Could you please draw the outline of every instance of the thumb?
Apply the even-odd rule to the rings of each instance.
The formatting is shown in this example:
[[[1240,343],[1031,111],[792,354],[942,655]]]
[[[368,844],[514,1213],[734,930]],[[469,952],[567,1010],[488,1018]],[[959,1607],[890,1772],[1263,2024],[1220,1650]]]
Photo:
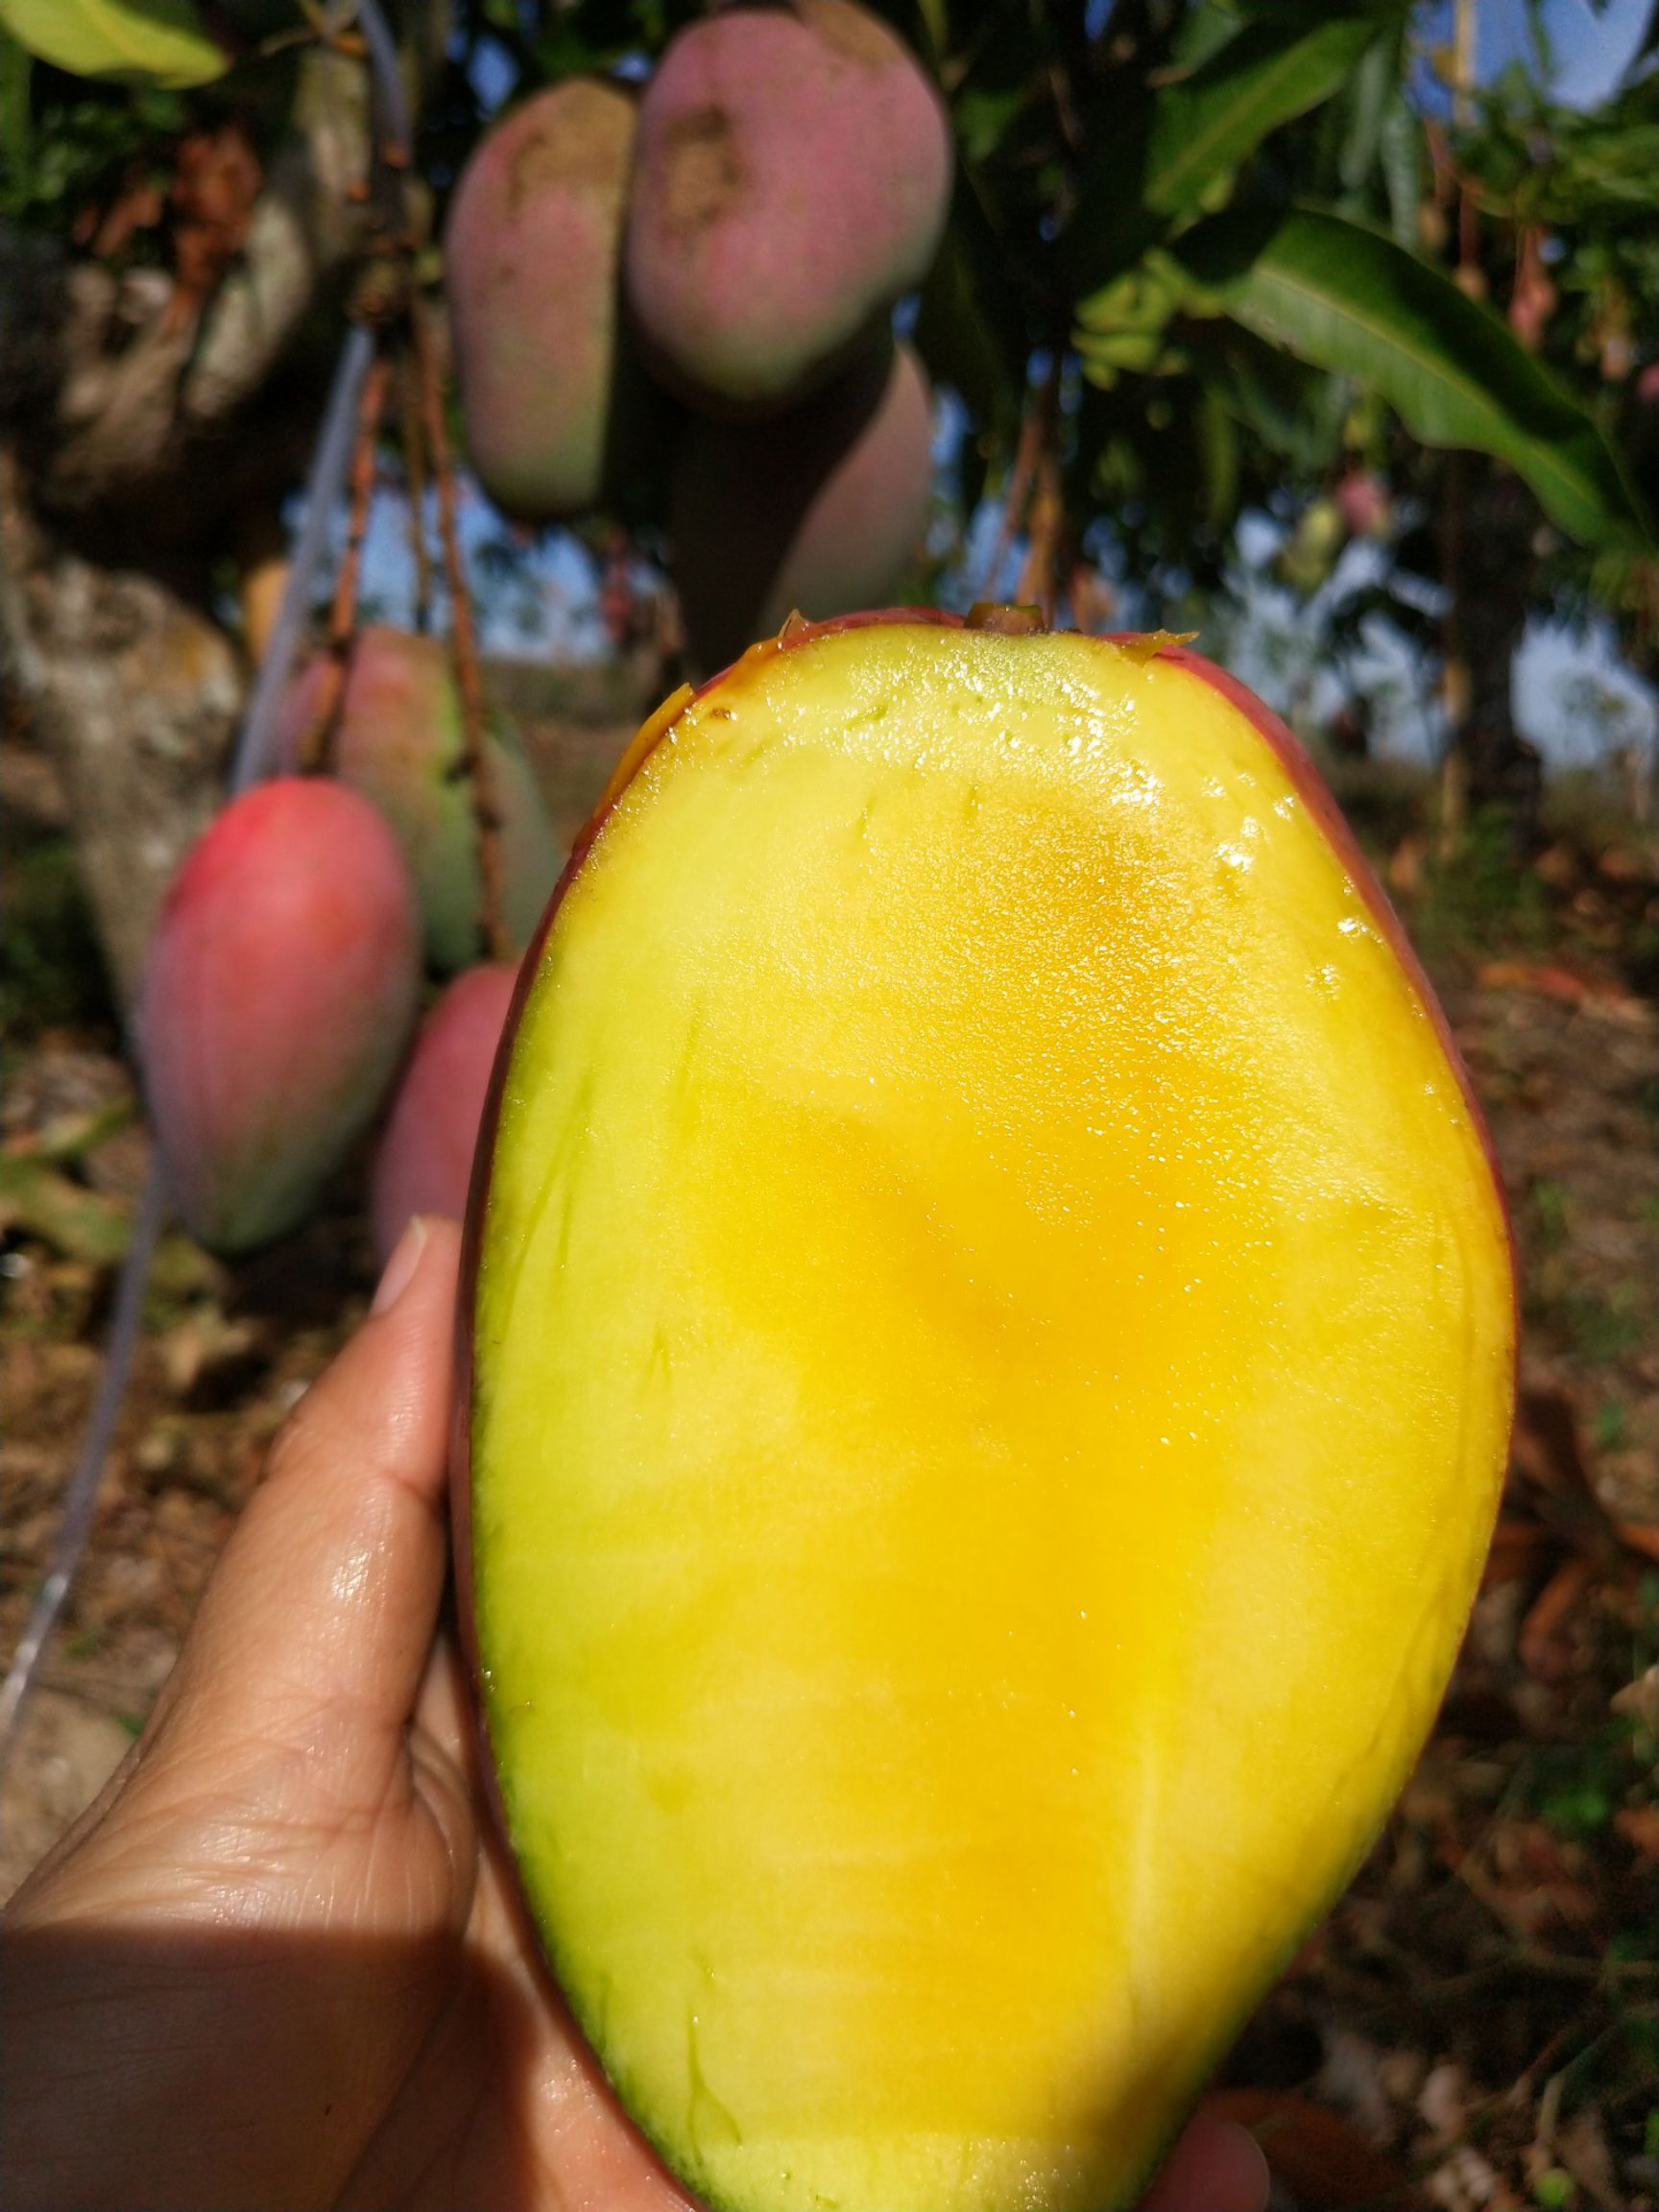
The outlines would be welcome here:
[[[436,1625],[447,1554],[445,1487],[458,1254],[457,1225],[440,1217],[417,1217],[390,1260],[369,1320],[301,1403],[274,1446],[265,1477],[222,1556],[139,1757],[139,1773],[157,1785],[177,1762],[200,1775],[205,1758],[228,1786],[241,1760],[293,1757],[302,1764],[306,1805],[318,1814],[344,1814],[378,1799],[398,1761]]]
[[[413,1220],[388,1263],[368,1322],[306,1396],[274,1445],[265,1476],[217,1564],[181,1653],[132,1755],[21,1888],[13,1907],[32,1906],[73,1861],[84,1882],[101,1870],[121,1879],[134,1839],[177,1838],[199,1824],[205,1803],[220,1808],[232,1829],[272,1814],[335,1829],[382,1805],[404,1768],[405,1729],[432,1641],[447,1556],[444,1491],[459,1238],[458,1225],[437,1216]],[[446,1834],[463,1815],[468,1795],[458,1773],[439,1795]]]

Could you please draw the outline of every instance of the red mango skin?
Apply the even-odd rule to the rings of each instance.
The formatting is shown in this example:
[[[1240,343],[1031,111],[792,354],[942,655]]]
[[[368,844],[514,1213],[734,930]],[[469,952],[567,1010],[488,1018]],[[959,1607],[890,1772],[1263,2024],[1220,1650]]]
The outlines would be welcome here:
[[[631,94],[612,81],[578,77],[547,88],[517,108],[486,134],[463,174],[451,201],[445,234],[445,278],[469,456],[488,494],[508,514],[533,521],[573,516],[594,506],[606,489],[613,445],[631,395],[619,391],[617,303],[621,234],[632,163],[636,110]]]
[[[421,1023],[376,1152],[371,1182],[371,1214],[377,1259],[385,1263],[410,1217],[418,1214],[464,1214],[476,1144],[492,1071],[517,980],[516,966],[487,963],[464,972],[447,986]]]
[[[472,1323],[491,1166],[514,1040],[562,900],[613,805],[650,753],[669,735],[685,706],[718,688],[741,663],[735,662],[694,688],[688,684],[667,699],[626,749],[598,807],[577,839],[535,937],[521,963],[489,1087],[476,1147],[462,1245],[450,1446],[450,1499],[459,1618],[469,1680],[479,1682],[470,1535],[470,1417],[475,1361]],[[1153,649],[1190,671],[1244,713],[1284,766],[1299,797],[1321,827],[1426,1011],[1459,1087],[1503,1211],[1514,1278],[1514,1237],[1501,1171],[1484,1117],[1446,1017],[1389,901],[1316,768],[1287,725],[1230,673],[1179,642],[1134,633],[1118,633],[1103,641]],[[959,629],[970,626],[961,614],[918,606],[858,612],[817,623],[792,616],[778,637],[753,645],[743,657],[785,652],[843,631],[888,624]],[[474,1697],[474,1718],[482,1772],[501,1839],[508,1833],[480,1698]],[[504,1855],[517,1887],[516,1863],[508,1850]]]
[[[946,220],[953,164],[949,121],[937,91],[895,32],[852,0],[796,0],[796,4],[707,14],[674,38],[643,91],[623,262],[628,299],[649,365],[680,395],[710,412],[762,415],[787,406],[840,364],[889,305],[926,276]]]
[[[139,1020],[149,1100],[178,1210],[202,1243],[228,1253],[257,1247],[295,1227],[377,1112],[414,1023],[420,980],[420,923],[407,868],[391,829],[368,800],[328,779],[279,778],[228,805],[187,856],[165,903],[151,950]]]
[[[924,536],[931,494],[931,401],[926,377],[913,350],[883,339],[834,379],[785,415],[754,423],[702,420],[689,421],[670,475],[668,517],[675,573],[693,661],[702,667],[722,667],[755,636],[774,633],[796,607],[820,619],[842,614],[891,589]]]

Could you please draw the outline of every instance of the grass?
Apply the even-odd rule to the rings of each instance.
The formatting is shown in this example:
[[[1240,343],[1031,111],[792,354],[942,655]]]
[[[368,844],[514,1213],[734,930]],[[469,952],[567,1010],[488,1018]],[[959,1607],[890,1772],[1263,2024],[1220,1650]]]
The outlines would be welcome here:
[[[56,1026],[114,1027],[115,1016],[103,961],[69,838],[56,833],[0,842],[0,1030],[13,1045]]]
[[[1428,958],[1440,959],[1476,954],[1487,957],[1502,950],[1539,953],[1551,944],[1552,929],[1548,888],[1530,868],[1517,864],[1512,819],[1502,809],[1481,809],[1472,818],[1455,852],[1447,858],[1431,858],[1411,919],[1413,939]]]
[[[1647,1327],[1639,1307],[1640,1289],[1635,1284],[1624,1282],[1615,1285],[1610,1294],[1583,1291],[1566,1294],[1558,1303],[1558,1310],[1573,1350],[1589,1364],[1611,1365],[1639,1348],[1645,1341]]]

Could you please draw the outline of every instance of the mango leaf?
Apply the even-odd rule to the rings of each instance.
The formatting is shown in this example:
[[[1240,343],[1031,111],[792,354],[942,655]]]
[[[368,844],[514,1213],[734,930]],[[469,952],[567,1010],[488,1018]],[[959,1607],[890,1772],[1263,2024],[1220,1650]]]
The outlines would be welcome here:
[[[1005,352],[982,298],[974,256],[953,224],[948,230],[921,294],[914,339],[935,381],[954,386],[980,426],[987,426],[1018,412]]]
[[[210,82],[227,71],[230,58],[205,31],[192,0],[0,0],[0,26],[35,56],[73,74],[181,89]]]
[[[0,35],[0,156],[14,180],[29,167],[32,134],[30,83],[33,63],[31,55],[14,41]]]
[[[1339,89],[1380,30],[1377,17],[1342,12],[1310,27],[1294,19],[1251,21],[1189,74],[1162,86],[1148,107],[1095,133],[1095,149],[1084,168],[1078,206],[1064,248],[1074,290],[1088,292],[1134,262],[1177,219],[1197,214],[1228,189],[1234,170],[1278,127],[1315,107]]]
[[[1337,14],[1305,34],[1269,21],[1248,25],[1190,77],[1165,86],[1155,101],[1142,190],[1143,203],[1155,212],[1170,216],[1197,208],[1211,187],[1233,171],[1273,130],[1316,107],[1344,85],[1378,31],[1374,18]]]
[[[1226,313],[1257,335],[1317,367],[1354,378],[1383,398],[1423,445],[1476,449],[1506,462],[1529,484],[1547,514],[1566,534],[1593,547],[1650,544],[1650,528],[1618,457],[1599,427],[1492,312],[1468,299],[1445,275],[1369,227],[1323,211],[1299,209],[1265,217],[1224,215],[1190,231],[1170,251],[1193,283],[1191,307]]]

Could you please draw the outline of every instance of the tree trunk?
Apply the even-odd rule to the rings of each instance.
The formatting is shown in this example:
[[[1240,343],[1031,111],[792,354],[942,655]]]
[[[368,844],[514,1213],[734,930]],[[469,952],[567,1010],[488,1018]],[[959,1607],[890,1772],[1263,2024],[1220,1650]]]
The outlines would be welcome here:
[[[0,672],[63,779],[79,862],[123,1013],[131,1014],[156,913],[174,871],[216,805],[247,674],[242,652],[207,613],[224,565],[276,520],[283,495],[302,475],[328,363],[308,361],[299,343],[310,313],[361,245],[370,148],[365,71],[350,58],[320,48],[302,60],[289,132],[255,185],[238,247],[204,298],[177,271],[60,259],[45,242],[7,235],[0,258]]]
[[[1452,711],[1455,758],[1453,778],[1472,807],[1501,805],[1513,813],[1518,833],[1527,833],[1535,821],[1542,783],[1539,755],[1515,728],[1512,700],[1513,665],[1531,606],[1537,560],[1534,541],[1539,520],[1535,504],[1520,479],[1501,464],[1470,454],[1452,455],[1446,472],[1445,578],[1450,594],[1444,639],[1448,701]]]
[[[226,755],[245,686],[237,654],[226,634],[156,578],[107,567],[54,547],[25,510],[12,459],[0,455],[0,626],[5,632],[7,676],[20,691],[33,728],[60,773],[69,805],[79,864],[123,1014],[133,1010],[148,938],[168,882],[218,801]]]

